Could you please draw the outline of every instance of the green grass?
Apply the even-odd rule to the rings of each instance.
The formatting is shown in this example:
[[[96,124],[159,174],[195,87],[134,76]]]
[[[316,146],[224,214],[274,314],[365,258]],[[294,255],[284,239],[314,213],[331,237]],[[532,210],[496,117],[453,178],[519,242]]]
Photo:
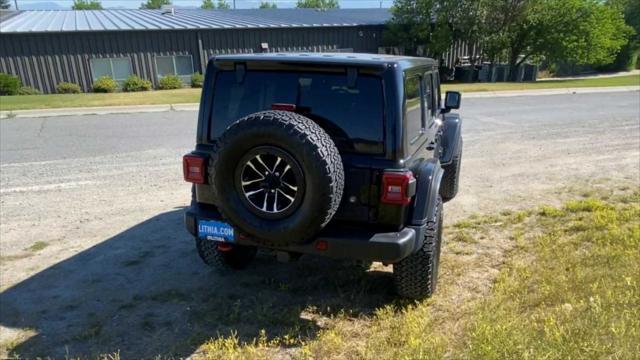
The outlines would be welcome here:
[[[59,108],[110,106],[168,104],[193,103],[199,102],[201,89],[181,89],[175,90],[123,93],[99,94],[95,93],[79,94],[56,94],[13,96],[0,96],[0,110],[4,111],[32,109]],[[625,76],[609,78],[551,81],[543,81],[532,83],[484,83],[462,84],[443,84],[443,91],[452,90],[464,92],[477,92],[513,90],[544,89],[586,87],[635,86],[640,85],[640,75]]]
[[[125,93],[94,93],[72,94],[56,94],[13,96],[0,96],[0,111],[14,110],[56,108],[90,107],[109,106],[142,105],[167,104],[195,103],[199,101],[201,89],[186,89]]]
[[[496,283],[493,295],[480,305],[470,328],[467,355],[471,358],[494,359],[526,359],[612,358],[629,359],[640,355],[640,284],[640,208],[637,193],[634,201],[616,204],[606,203],[592,199],[568,202],[563,208],[555,211],[543,210],[540,224],[548,230],[525,248],[531,258],[517,256],[503,270]]]
[[[263,331],[251,342],[242,342],[234,335],[212,339],[201,347],[193,358],[222,359],[269,359],[276,352],[293,345],[298,347],[294,359],[417,359],[465,358],[474,359],[632,359],[640,353],[640,272],[640,191],[610,197],[607,201],[590,198],[567,202],[560,208],[546,206],[525,212],[504,211],[498,215],[475,216],[448,229],[447,246],[443,255],[441,282],[437,295],[423,302],[409,303],[400,301],[378,308],[374,314],[355,318],[339,314],[312,340],[292,344],[281,338],[269,338]],[[496,241],[511,242],[506,248],[506,259],[491,266],[499,270],[493,286],[486,294],[476,294],[476,289],[461,290],[470,278],[461,274],[484,271],[481,265],[494,254],[482,251]],[[451,254],[454,248],[467,246],[467,250],[476,246],[475,253],[462,255]],[[478,247],[472,237],[482,242]]]
[[[579,79],[571,80],[551,80],[534,82],[514,83],[486,83],[454,84],[443,84],[443,91],[454,90],[464,92],[508,91],[515,90],[547,89],[570,88],[593,87],[633,86],[640,86],[640,75],[628,75],[624,76],[605,78]]]

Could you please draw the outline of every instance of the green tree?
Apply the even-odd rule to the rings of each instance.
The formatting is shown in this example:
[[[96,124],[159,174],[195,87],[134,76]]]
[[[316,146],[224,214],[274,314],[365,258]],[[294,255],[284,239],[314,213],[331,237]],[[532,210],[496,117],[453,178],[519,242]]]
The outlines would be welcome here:
[[[277,5],[274,1],[273,3],[266,1],[262,1],[259,6],[259,9],[276,9],[277,7]]]
[[[392,18],[389,23],[389,31],[385,41],[389,46],[391,41],[397,45],[404,46],[408,53],[415,53],[420,46],[426,47],[430,56],[436,57],[449,49],[453,41],[463,40],[471,44],[480,44],[486,59],[493,61],[506,59],[513,69],[530,59],[544,58],[550,61],[562,61],[577,64],[604,64],[612,61],[631,33],[630,28],[625,24],[621,12],[599,0],[396,0],[392,9]],[[614,0],[619,1],[639,1],[635,0]]]
[[[215,7],[215,3],[214,5],[213,0],[203,0],[201,5],[201,9],[214,9]]]
[[[171,5],[171,0],[147,0],[146,2],[141,4],[140,8],[143,9],[159,9],[164,5]]]
[[[0,9],[9,9],[11,7],[11,3],[10,0],[0,0]]]
[[[72,7],[73,10],[102,10],[103,8],[101,2],[98,0],[74,0]]]
[[[339,8],[338,0],[298,0],[296,4],[296,8],[318,8],[322,9]]]
[[[217,0],[217,8],[220,9],[226,10],[231,9],[231,5],[225,0]]]
[[[616,71],[631,70],[636,66],[640,53],[640,0],[610,0],[606,3],[616,10],[622,13],[627,24],[634,30],[634,34],[630,36],[628,41],[622,48],[618,54],[615,61],[611,64],[602,67],[599,69],[606,71]]]
[[[589,64],[598,65],[612,62],[631,33],[631,29],[626,25],[620,12],[600,1],[596,0],[482,0],[487,7],[483,24],[484,39],[483,44],[487,57],[493,60],[504,55],[511,66],[513,78],[515,68],[531,58],[543,57],[550,62],[567,62],[579,65]]]
[[[437,57],[449,50],[453,41],[461,39],[468,41],[472,38],[461,36],[465,33],[474,34],[476,33],[469,31],[477,21],[472,15],[471,8],[476,1],[470,0],[396,0],[391,8],[392,17],[388,24],[389,31],[385,35],[384,41],[386,45],[403,47],[407,54],[416,55],[419,48],[425,48],[430,56]]]

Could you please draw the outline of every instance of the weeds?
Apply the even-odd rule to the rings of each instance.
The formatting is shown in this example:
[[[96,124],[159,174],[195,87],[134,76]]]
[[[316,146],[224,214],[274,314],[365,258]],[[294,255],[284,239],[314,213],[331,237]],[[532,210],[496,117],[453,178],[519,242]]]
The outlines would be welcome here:
[[[37,241],[26,250],[28,250],[32,252],[37,252],[49,246],[49,243],[42,241]]]

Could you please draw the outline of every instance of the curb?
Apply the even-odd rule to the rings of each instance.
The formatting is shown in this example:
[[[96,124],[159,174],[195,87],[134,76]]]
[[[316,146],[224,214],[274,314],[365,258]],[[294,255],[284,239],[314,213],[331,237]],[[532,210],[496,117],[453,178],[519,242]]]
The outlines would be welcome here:
[[[37,109],[29,110],[0,111],[0,119],[15,118],[29,118],[50,117],[61,116],[84,115],[100,115],[115,114],[140,113],[178,111],[197,111],[199,107],[199,103],[189,103],[185,104],[172,104],[150,105],[118,106],[94,107],[68,108]]]
[[[91,107],[75,108],[63,108],[5,111],[0,111],[0,119],[15,118],[33,118],[62,116],[85,115],[97,115],[156,112],[181,111],[198,111],[199,107],[199,103],[184,103],[182,104],[144,105],[124,106]],[[531,96],[541,96],[575,94],[602,93],[636,91],[640,91],[640,86],[624,86],[622,87],[568,88],[556,89],[521,90],[505,91],[496,91],[463,93],[463,98],[483,98],[506,97]]]

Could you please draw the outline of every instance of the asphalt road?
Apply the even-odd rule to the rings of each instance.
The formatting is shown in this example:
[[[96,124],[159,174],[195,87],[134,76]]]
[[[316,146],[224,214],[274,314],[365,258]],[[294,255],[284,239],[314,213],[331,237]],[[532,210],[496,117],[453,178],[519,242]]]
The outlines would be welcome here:
[[[240,280],[269,293],[262,280],[251,278],[233,279],[216,277],[199,262],[192,243],[182,224],[182,208],[189,203],[189,185],[182,181],[181,156],[193,147],[195,140],[196,112],[170,112],[119,115],[12,119],[0,120],[0,292],[0,344],[16,342],[18,354],[64,356],[67,346],[72,356],[120,350],[122,355],[134,357],[170,352],[187,357],[194,349],[194,329],[210,334],[238,328],[241,336],[254,334],[271,323],[241,321],[231,324],[206,317],[207,309],[244,296],[250,299],[257,295],[227,291]],[[465,145],[460,196],[445,206],[447,223],[476,212],[487,213],[557,202],[569,192],[595,186],[632,186],[640,183],[640,96],[637,92],[473,99],[463,100]],[[256,298],[257,302],[276,312],[283,306],[276,299],[306,307],[313,291],[300,298],[270,294],[272,303]],[[263,258],[259,272],[286,277],[286,269]]]

